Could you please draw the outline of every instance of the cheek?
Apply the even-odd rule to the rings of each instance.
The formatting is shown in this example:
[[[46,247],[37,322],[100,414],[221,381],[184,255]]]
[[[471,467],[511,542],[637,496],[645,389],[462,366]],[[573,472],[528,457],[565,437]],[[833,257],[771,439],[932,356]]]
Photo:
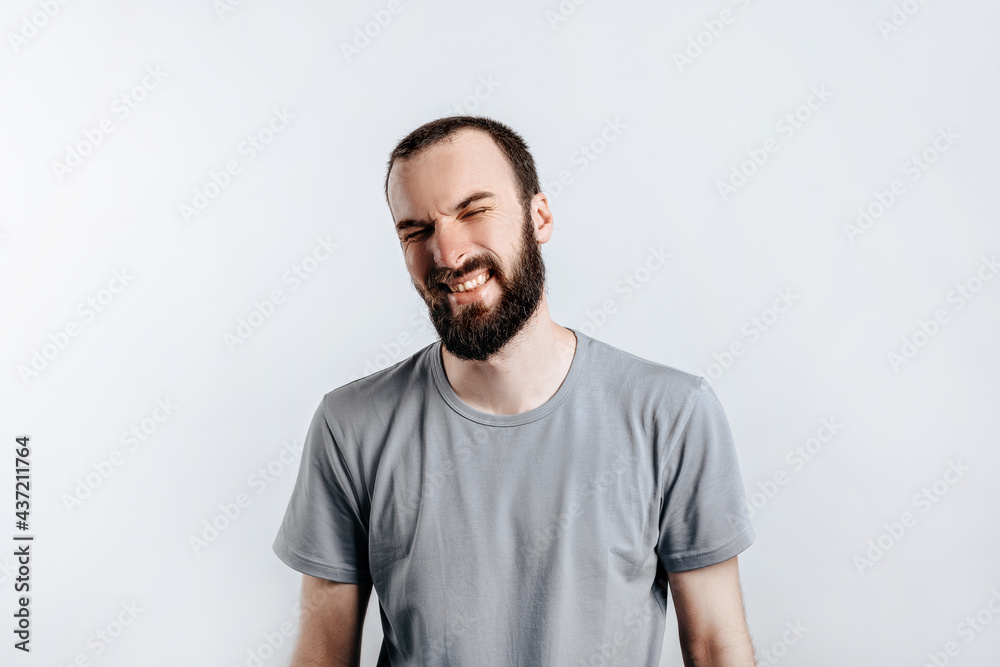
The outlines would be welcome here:
[[[417,255],[412,248],[404,250],[404,255],[405,265],[407,269],[412,275],[421,276],[422,263]]]
[[[412,249],[407,251],[405,264],[411,279],[428,289],[432,287],[429,283],[429,279],[428,275],[431,265],[428,260]]]

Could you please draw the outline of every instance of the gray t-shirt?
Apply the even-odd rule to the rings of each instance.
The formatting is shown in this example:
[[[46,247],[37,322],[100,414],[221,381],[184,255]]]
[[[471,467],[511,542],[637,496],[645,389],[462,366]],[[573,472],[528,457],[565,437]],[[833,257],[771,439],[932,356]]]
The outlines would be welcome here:
[[[744,551],[754,540],[732,435],[721,404],[705,379],[634,356],[572,329],[578,341],[570,371],[556,393],[544,405],[517,415],[494,415],[473,409],[458,398],[445,376],[439,340],[397,364],[326,393],[309,428],[295,486],[273,547],[280,560],[301,573],[350,584],[371,581],[379,601],[384,638],[378,666],[585,665],[658,666],[665,627],[667,571],[683,571],[719,563]]]

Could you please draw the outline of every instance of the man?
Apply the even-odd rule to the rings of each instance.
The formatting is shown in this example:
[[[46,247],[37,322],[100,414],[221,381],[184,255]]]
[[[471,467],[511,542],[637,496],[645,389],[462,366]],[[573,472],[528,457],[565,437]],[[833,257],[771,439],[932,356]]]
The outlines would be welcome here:
[[[747,667],[755,665],[738,576],[737,555],[754,541],[731,433],[719,400],[704,379],[629,354],[550,320],[540,246],[551,238],[554,220],[526,145],[509,127],[483,117],[452,117],[427,123],[402,140],[390,156],[384,188],[412,284],[425,302],[440,340],[393,366],[337,388],[324,397],[310,426],[294,490],[273,549],[286,564],[303,573],[303,616],[293,666],[358,665],[364,615],[373,586],[377,593],[384,636],[378,665],[568,665],[656,666],[660,663],[668,587],[675,605],[685,665]]]

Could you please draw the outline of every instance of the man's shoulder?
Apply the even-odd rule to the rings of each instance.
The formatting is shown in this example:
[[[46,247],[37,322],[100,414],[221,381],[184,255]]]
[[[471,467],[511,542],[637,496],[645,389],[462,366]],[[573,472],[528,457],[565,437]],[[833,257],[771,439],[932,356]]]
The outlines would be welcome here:
[[[357,422],[360,418],[387,417],[404,398],[413,396],[418,387],[426,387],[431,380],[429,367],[430,355],[437,344],[436,340],[417,351],[407,358],[385,368],[343,384],[328,392],[322,397],[321,408],[329,420],[335,418],[339,421]]]
[[[592,369],[597,377],[605,378],[612,383],[628,387],[635,391],[648,391],[658,393],[667,393],[682,397],[691,397],[703,388],[703,378],[699,376],[669,365],[644,358],[599,340],[591,338]]]

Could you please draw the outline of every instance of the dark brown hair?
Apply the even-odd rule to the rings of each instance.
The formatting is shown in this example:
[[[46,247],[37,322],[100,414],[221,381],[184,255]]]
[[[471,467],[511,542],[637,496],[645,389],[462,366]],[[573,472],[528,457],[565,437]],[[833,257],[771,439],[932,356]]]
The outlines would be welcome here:
[[[522,206],[526,209],[532,197],[541,190],[535,164],[527,145],[521,136],[505,124],[487,117],[475,116],[452,116],[431,121],[415,129],[398,143],[391,153],[387,165],[384,188],[387,204],[389,175],[395,160],[409,158],[421,151],[446,139],[463,128],[471,128],[487,132],[505,156],[511,166]]]

